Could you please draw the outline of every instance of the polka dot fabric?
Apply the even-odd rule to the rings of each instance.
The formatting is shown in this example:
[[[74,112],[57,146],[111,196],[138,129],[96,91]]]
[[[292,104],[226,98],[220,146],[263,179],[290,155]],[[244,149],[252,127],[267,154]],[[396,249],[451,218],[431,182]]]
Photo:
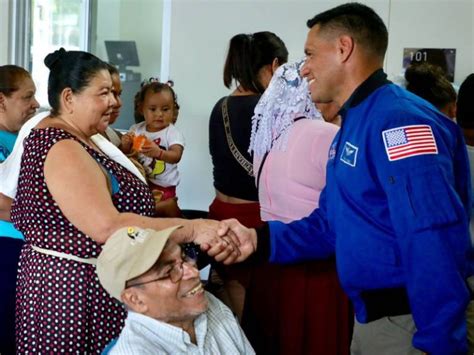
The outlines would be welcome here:
[[[154,216],[154,200],[147,186],[127,170],[109,158],[85,145],[64,130],[51,128],[35,129],[25,141],[20,173],[17,196],[12,207],[12,220],[17,228],[24,234],[26,242],[21,254],[17,284],[16,315],[16,337],[18,353],[99,353],[114,338],[118,336],[124,323],[125,313],[123,307],[106,293],[99,283],[95,271],[95,266],[39,253],[32,249],[30,245],[74,255],[83,258],[96,258],[101,250],[101,246],[81,232],[66,219],[53,199],[46,185],[43,171],[45,158],[49,150],[56,142],[66,139],[73,139],[83,145],[90,155],[116,177],[120,189],[112,197],[113,203],[120,212],[131,212],[147,216]]]

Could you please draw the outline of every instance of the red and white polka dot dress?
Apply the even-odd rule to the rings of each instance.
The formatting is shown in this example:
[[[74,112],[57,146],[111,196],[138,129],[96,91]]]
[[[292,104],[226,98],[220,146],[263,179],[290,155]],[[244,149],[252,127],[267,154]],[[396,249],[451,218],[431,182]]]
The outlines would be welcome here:
[[[34,129],[25,142],[19,180],[17,196],[12,207],[12,220],[17,228],[24,234],[26,242],[21,254],[17,284],[16,315],[16,337],[18,353],[99,353],[114,338],[118,336],[123,325],[125,314],[123,307],[106,293],[99,283],[95,271],[96,266],[39,253],[32,249],[31,245],[77,256],[81,258],[96,258],[101,250],[101,246],[81,232],[66,219],[53,199],[46,185],[43,170],[45,158],[50,148],[57,142],[64,139],[77,139],[63,130],[56,128]],[[147,216],[155,216],[153,198],[147,186],[127,170],[112,160],[81,143],[89,153],[117,179],[119,191],[112,195],[113,205],[121,212],[130,212]]]

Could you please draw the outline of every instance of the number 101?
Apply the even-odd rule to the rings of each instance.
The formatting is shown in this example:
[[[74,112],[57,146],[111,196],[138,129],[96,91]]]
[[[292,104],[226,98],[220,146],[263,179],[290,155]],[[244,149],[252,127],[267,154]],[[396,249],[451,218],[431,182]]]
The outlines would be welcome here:
[[[421,62],[422,61],[427,61],[427,52],[423,51],[424,52],[418,51],[414,52],[410,52],[410,55],[411,61]]]

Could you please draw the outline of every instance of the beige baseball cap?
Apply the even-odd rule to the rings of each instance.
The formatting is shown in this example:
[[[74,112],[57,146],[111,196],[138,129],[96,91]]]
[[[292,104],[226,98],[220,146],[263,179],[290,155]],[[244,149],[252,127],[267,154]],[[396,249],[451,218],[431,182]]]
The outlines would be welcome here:
[[[96,270],[99,280],[105,290],[112,296],[121,302],[121,293],[124,289],[127,281],[141,275],[149,270],[155,263],[158,259],[168,239],[173,232],[182,226],[176,226],[159,231],[151,229],[144,229],[137,227],[127,227],[121,228],[112,234],[106,242],[98,258]]]

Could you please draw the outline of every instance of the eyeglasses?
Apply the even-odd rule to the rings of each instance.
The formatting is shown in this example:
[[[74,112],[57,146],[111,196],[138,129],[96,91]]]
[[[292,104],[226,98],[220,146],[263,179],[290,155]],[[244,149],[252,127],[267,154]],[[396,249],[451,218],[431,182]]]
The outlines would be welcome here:
[[[143,282],[133,284],[126,287],[127,288],[144,285],[155,282],[169,279],[173,283],[178,283],[182,278],[184,274],[184,269],[183,264],[185,263],[195,268],[197,264],[197,260],[198,252],[195,246],[191,244],[187,245],[182,245],[182,260],[175,263],[171,267],[164,275],[154,279]]]

